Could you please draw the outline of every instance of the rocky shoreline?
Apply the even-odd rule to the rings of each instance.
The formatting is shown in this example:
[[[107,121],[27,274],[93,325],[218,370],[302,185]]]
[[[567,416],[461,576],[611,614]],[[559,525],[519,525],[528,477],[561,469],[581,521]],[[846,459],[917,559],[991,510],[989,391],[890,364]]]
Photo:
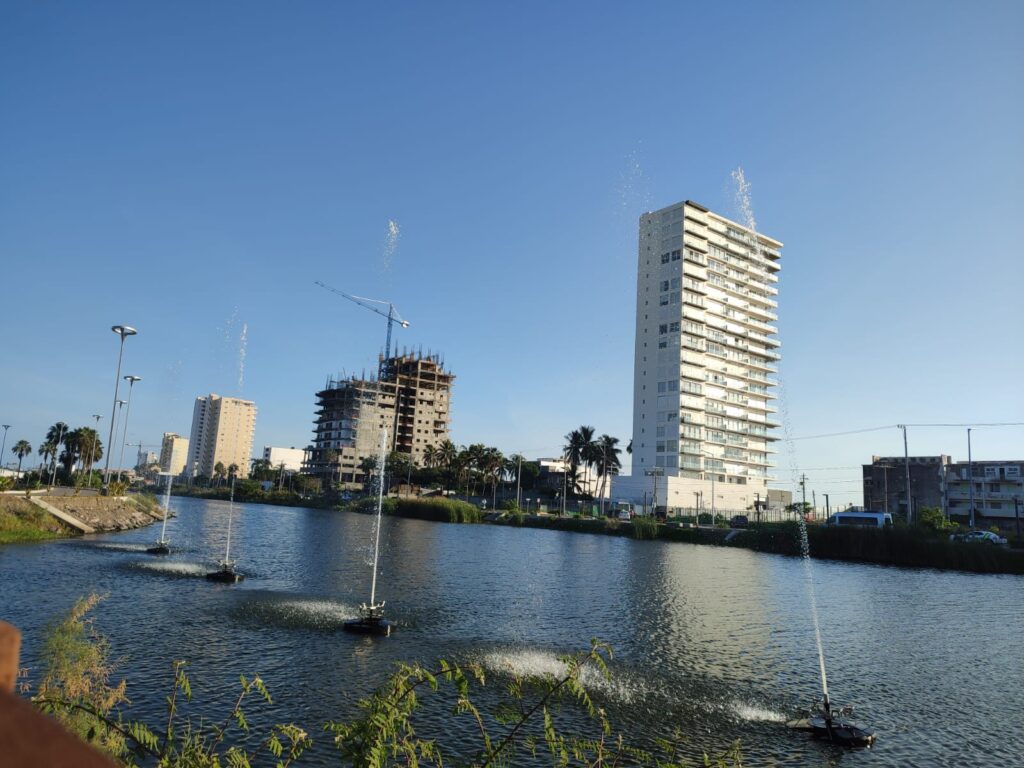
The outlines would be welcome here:
[[[112,532],[128,530],[147,526],[162,518],[162,511],[158,505],[148,497],[135,495],[122,497],[107,497],[95,495],[84,496],[48,496],[44,498],[47,503],[87,524],[97,532]]]

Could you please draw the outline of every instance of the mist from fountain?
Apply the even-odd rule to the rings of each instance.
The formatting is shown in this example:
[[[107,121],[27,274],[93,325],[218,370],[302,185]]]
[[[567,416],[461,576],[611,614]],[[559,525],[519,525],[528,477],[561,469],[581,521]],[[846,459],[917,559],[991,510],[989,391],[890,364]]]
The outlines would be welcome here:
[[[811,609],[823,694],[827,707],[829,699],[827,677],[819,615],[814,585],[813,566],[810,557],[808,533],[802,509],[798,519],[805,585]],[[761,245],[757,232],[757,224],[754,216],[750,192],[751,187],[741,166],[730,173],[736,185],[735,200],[742,222],[754,234],[753,248],[757,257],[761,258]],[[792,487],[796,488],[799,481],[799,473],[783,377],[778,373],[778,387],[781,419],[790,468]]]

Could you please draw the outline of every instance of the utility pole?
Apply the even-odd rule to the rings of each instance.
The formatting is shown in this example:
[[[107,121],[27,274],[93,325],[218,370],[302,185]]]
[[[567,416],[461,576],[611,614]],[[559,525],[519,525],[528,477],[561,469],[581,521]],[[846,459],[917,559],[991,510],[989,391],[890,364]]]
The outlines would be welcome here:
[[[799,483],[801,488],[802,496],[802,503],[801,510],[800,514],[803,515],[806,508],[806,475],[802,473]]]
[[[907,515],[907,524],[911,525],[913,516],[912,509],[911,488],[910,469],[907,436],[907,429],[906,425],[898,425],[903,431],[903,437],[905,453],[905,468]]]
[[[1014,500],[1015,510],[1015,522],[1017,543],[1020,544],[1021,537],[1020,522],[1020,498],[1016,496]]]
[[[522,455],[519,453],[518,460],[516,494],[516,507],[518,510],[521,506],[521,477],[522,459]]]
[[[816,518],[816,493],[813,489],[812,492],[812,511]]]
[[[826,510],[826,516],[829,520],[831,515],[830,513],[829,494],[824,494]]]
[[[969,481],[969,527],[974,530],[975,522],[974,493],[974,484],[973,465],[971,449],[971,433],[972,429],[968,427],[967,431],[968,453],[968,461],[969,465],[968,469]]]

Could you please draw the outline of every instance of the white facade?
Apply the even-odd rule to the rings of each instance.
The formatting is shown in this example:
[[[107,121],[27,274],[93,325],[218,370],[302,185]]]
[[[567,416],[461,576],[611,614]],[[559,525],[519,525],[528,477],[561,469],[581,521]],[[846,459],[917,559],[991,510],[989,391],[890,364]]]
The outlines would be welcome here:
[[[771,428],[776,426],[773,389],[777,360],[776,297],[781,243],[687,201],[640,217],[636,309],[632,475],[614,480],[612,498],[641,502],[645,491],[650,504],[655,478],[648,473],[658,473],[658,507],[710,509],[713,496],[716,509],[742,510],[767,497]]]
[[[268,461],[272,469],[277,469],[283,464],[286,471],[297,472],[301,470],[305,454],[303,449],[276,447],[268,447],[263,448],[263,459]]]
[[[254,402],[213,394],[196,398],[189,444],[186,473],[192,476],[212,477],[218,462],[227,468],[235,464],[238,469],[236,477],[245,478],[249,473],[255,423],[256,407]]]
[[[160,460],[161,471],[176,476],[181,475],[185,468],[188,457],[189,445],[189,439],[174,433],[164,433],[162,438]]]

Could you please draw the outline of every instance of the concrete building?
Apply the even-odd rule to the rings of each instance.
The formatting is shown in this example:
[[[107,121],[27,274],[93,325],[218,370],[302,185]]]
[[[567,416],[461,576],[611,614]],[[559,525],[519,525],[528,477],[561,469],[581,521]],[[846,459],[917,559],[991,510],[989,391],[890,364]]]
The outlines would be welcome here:
[[[175,476],[181,475],[185,469],[188,457],[189,439],[172,432],[163,433],[159,462],[163,473],[169,473]]]
[[[195,403],[189,445],[186,473],[191,476],[212,477],[217,464],[221,463],[226,469],[233,464],[238,466],[236,477],[245,478],[249,474],[255,424],[256,409],[255,402],[212,394],[205,397],[198,397]]]
[[[304,471],[347,486],[360,486],[365,480],[361,465],[366,458],[378,456],[381,430],[388,429],[388,449],[409,455],[417,465],[422,465],[423,453],[428,446],[439,447],[449,436],[451,391],[454,375],[444,369],[444,364],[437,355],[403,354],[381,361],[379,379],[352,377],[328,380],[326,388],[318,392],[313,445],[305,460]]]
[[[701,508],[733,511],[750,510],[758,499],[767,498],[773,426],[778,426],[772,401],[779,342],[774,324],[781,242],[752,231],[689,200],[640,217],[635,337],[632,475],[614,478],[612,500],[655,503],[659,511]]]
[[[137,453],[137,457],[136,468],[144,470],[151,465],[158,463],[158,456],[156,452],[149,450],[144,450],[140,449]]]
[[[263,450],[262,458],[267,461],[272,469],[276,469],[283,465],[286,472],[296,472],[301,471],[306,452],[304,449],[277,447],[272,447],[266,446]]]
[[[1014,521],[1018,513],[1024,518],[1024,460],[997,460],[991,461],[957,462],[948,466],[946,474],[947,515],[964,523],[969,519],[971,506],[971,486],[973,482],[973,498],[976,524],[986,524],[995,523],[1001,526],[1010,521]]]
[[[906,477],[906,464],[903,456],[893,457],[872,456],[872,464],[862,466],[864,509],[886,512],[905,519],[907,508]],[[915,514],[922,507],[944,508],[945,476],[952,459],[947,455],[909,457],[911,500]]]

